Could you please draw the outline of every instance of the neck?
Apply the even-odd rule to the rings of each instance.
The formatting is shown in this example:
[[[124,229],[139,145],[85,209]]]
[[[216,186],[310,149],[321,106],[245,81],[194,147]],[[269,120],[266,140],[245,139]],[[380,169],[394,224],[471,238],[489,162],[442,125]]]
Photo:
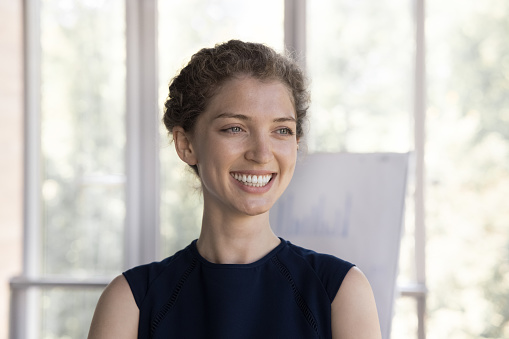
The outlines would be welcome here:
[[[272,232],[269,222],[269,216],[268,212],[255,216],[219,217],[210,215],[205,212],[203,216],[202,229],[197,244],[197,248],[200,254],[206,259],[211,262],[221,264],[246,264],[254,262],[260,259],[266,255],[280,243],[280,239]]]

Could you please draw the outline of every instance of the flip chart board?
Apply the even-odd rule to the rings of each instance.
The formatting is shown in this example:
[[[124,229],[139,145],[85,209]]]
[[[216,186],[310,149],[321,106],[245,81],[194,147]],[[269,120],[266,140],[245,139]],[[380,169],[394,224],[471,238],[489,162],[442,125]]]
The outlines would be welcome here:
[[[272,209],[270,216],[271,225],[275,233],[297,245],[325,253],[331,254],[356,264],[366,275],[372,286],[377,305],[383,339],[389,338],[397,276],[405,197],[408,161],[408,154],[390,153],[357,154],[349,153],[319,153],[306,155],[303,159],[298,160],[294,176],[288,188]]]

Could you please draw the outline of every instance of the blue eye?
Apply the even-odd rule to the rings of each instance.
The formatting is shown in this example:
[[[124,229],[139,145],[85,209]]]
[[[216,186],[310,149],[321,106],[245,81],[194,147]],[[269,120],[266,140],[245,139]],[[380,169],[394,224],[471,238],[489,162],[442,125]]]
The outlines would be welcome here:
[[[238,133],[242,132],[242,128],[238,126],[231,126],[233,127],[229,127],[222,130],[223,131],[229,133]]]
[[[286,128],[281,128],[277,130],[277,134],[278,133],[282,135],[293,135],[293,131],[289,128],[288,128],[284,127]]]

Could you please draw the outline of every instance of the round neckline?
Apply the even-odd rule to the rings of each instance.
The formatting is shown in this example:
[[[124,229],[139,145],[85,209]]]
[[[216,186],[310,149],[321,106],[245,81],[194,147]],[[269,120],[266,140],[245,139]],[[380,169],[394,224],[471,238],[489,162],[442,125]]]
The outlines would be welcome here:
[[[197,244],[197,239],[191,242],[190,248],[192,253],[200,262],[206,266],[211,268],[222,269],[231,269],[248,268],[252,268],[263,264],[274,256],[278,252],[287,245],[287,241],[280,237],[280,242],[277,246],[264,256],[261,258],[251,263],[243,264],[224,264],[214,263],[209,261],[202,256],[197,249],[196,242]]]

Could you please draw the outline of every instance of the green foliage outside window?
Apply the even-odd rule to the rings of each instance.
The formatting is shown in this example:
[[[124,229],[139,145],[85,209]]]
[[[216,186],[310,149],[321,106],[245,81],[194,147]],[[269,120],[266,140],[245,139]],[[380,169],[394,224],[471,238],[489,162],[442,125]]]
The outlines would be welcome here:
[[[427,333],[429,338],[508,338],[509,333],[509,175],[509,3],[504,0],[470,1],[431,1],[427,3],[427,116],[426,173],[427,275],[429,288]],[[123,258],[125,118],[125,1],[78,0],[74,1],[43,0],[42,5],[42,83],[41,96],[43,240],[40,273],[44,275],[70,275],[75,277],[119,274]],[[308,66],[312,81],[313,101],[308,142],[310,151],[407,151],[412,149],[413,51],[414,42],[411,4],[405,1],[308,0]],[[234,37],[265,42],[281,51],[283,43],[283,1],[277,2],[160,0],[159,33],[160,105],[166,95],[166,84],[193,52],[202,47]],[[183,247],[198,235],[201,211],[199,185],[176,156],[165,132],[161,129],[161,258]],[[40,294],[42,338],[84,338],[99,293],[53,289]],[[415,304],[401,303],[395,316],[408,316]],[[393,331],[395,339],[413,334]],[[253,14],[243,20],[239,13]]]

